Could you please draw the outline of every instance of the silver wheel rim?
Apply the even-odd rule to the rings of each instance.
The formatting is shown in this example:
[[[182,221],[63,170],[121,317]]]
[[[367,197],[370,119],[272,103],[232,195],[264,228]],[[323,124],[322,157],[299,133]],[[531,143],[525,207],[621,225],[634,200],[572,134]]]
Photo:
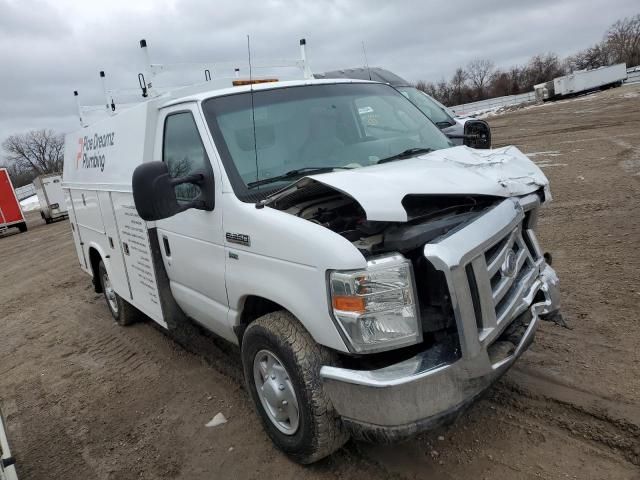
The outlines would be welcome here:
[[[282,363],[275,354],[267,350],[260,350],[253,359],[253,370],[255,386],[262,405],[272,423],[283,433],[287,435],[294,435],[298,429],[300,414],[296,394],[288,373]]]
[[[118,307],[116,295],[115,291],[110,281],[107,273],[105,272],[102,278],[102,282],[104,291],[108,304],[110,308],[116,316],[118,313]]]

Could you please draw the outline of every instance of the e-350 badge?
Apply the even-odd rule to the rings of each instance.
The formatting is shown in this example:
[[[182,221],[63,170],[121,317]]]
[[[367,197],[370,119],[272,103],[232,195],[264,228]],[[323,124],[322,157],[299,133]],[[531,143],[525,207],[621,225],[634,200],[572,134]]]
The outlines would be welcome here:
[[[233,233],[227,232],[226,234],[226,238],[227,242],[246,246],[250,246],[250,239],[249,235],[237,233]]]

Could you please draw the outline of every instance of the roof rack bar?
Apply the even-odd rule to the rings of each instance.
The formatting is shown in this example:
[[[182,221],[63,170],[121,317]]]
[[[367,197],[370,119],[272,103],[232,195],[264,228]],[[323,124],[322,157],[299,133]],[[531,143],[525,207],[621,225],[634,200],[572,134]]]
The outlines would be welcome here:
[[[152,87],[155,73],[153,69],[151,64],[146,40],[141,38],[140,43],[140,47],[143,53],[145,68],[146,77],[150,80],[146,81],[143,87],[143,93],[145,90],[146,87],[146,95],[142,95],[145,96],[152,97],[156,95]]]
[[[303,73],[305,79],[313,79],[313,74],[310,69],[307,61],[306,50],[306,39],[302,38],[299,42],[300,44],[301,66]]]
[[[85,127],[86,126],[84,123],[82,116],[82,109],[79,100],[79,95],[77,89],[75,92],[74,90],[74,95],[76,103],[78,114],[79,119],[81,127]]]
[[[105,97],[105,103],[106,111],[111,115],[113,115],[115,111],[115,105],[112,98],[109,95],[108,91],[106,87],[106,80],[104,71],[100,71],[99,74],[101,82],[103,93]]]

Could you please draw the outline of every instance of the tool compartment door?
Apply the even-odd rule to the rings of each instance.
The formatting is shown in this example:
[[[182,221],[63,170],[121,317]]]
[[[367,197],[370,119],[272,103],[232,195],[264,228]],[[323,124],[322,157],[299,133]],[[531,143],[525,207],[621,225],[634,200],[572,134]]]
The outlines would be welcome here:
[[[7,171],[3,169],[4,170],[0,170],[0,224],[11,224],[24,221],[24,218]]]
[[[67,208],[70,213],[70,221],[73,239],[77,254],[81,267],[85,272],[89,273],[88,266],[82,245],[82,241],[79,228],[75,214],[73,206],[73,202],[72,197],[73,193],[69,190],[65,190],[66,202]]]
[[[122,192],[111,192],[111,196],[114,213],[130,288],[132,304],[155,321],[166,328],[167,324],[164,320],[157,283],[157,278],[149,241],[148,225],[138,215],[134,202],[132,193]]]

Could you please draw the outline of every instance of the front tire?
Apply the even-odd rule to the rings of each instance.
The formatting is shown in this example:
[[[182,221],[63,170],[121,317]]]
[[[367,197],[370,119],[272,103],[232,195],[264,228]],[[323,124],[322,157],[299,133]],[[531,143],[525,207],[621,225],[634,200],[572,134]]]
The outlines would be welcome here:
[[[348,434],[343,426],[340,418],[322,387],[320,372],[322,366],[336,363],[335,354],[315,342],[311,336],[288,311],[276,311],[259,318],[248,327],[244,334],[242,344],[242,360],[246,384],[266,432],[279,449],[299,463],[308,464],[326,457],[341,447],[348,439]]]
[[[115,291],[112,284],[103,261],[101,260],[98,267],[99,280],[101,283],[102,290],[108,307],[115,321],[121,326],[127,326],[133,324],[138,320],[139,316],[138,310],[120,297]]]

